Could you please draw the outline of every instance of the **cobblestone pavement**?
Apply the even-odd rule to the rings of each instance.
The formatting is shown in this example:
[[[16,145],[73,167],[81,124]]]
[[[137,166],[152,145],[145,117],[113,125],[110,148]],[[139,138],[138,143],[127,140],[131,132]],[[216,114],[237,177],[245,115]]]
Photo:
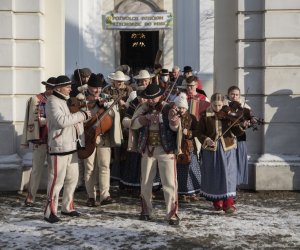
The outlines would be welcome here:
[[[164,219],[165,208],[161,192],[157,193],[154,203],[154,220],[150,222],[145,222],[138,220],[139,209],[139,198],[126,195],[118,196],[116,190],[113,194],[119,202],[115,204],[92,208],[85,207],[86,196],[85,191],[76,192],[75,201],[78,209],[83,215],[78,218],[69,218],[61,216],[62,222],[53,225],[43,221],[43,207],[45,200],[45,194],[39,194],[34,208],[27,208],[23,206],[25,194],[13,193],[0,193],[0,249],[300,249],[300,192],[239,192],[237,202],[237,214],[227,215],[222,212],[215,212],[212,208],[211,203],[203,200],[196,203],[180,204],[180,213],[181,223],[178,227],[170,226]]]

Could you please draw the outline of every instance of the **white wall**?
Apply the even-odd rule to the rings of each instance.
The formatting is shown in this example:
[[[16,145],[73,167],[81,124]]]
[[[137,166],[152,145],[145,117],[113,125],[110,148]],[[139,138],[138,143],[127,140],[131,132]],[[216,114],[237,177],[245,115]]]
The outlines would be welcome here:
[[[213,67],[213,23],[214,1],[210,0],[190,0],[188,5],[184,1],[174,0],[166,0],[162,2],[157,1],[160,7],[167,11],[173,12],[174,16],[174,25],[173,30],[160,32],[164,38],[162,43],[163,51],[163,66],[171,69],[173,65],[178,65],[182,68],[186,65],[191,65],[195,71],[199,72],[199,76],[203,81],[208,93],[212,92],[213,85],[212,81]],[[78,68],[89,67],[95,72],[100,72],[106,75],[114,70],[119,61],[119,31],[112,31],[103,29],[102,22],[102,15],[114,10],[114,4],[118,4],[122,1],[97,0],[99,1],[66,0],[66,71],[68,75],[72,74],[78,61]],[[133,4],[133,1],[129,1],[128,4]]]
[[[65,45],[66,43],[66,73],[70,76],[76,68],[76,61],[79,68],[89,67],[93,72],[100,73],[100,72],[106,75],[114,70],[115,66],[114,55],[114,42],[113,32],[108,30],[103,30],[102,15],[114,9],[114,2],[107,0],[98,1],[66,0],[66,18],[65,22],[66,34]]]

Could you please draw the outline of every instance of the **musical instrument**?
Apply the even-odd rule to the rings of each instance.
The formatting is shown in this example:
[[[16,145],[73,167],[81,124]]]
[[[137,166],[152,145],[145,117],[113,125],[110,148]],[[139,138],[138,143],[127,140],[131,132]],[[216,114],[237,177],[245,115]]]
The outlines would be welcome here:
[[[85,148],[79,148],[77,152],[80,159],[85,159],[89,157],[94,151],[96,146],[96,140],[97,136],[101,135],[108,131],[112,127],[113,119],[109,113],[115,104],[121,99],[120,95],[112,104],[109,108],[105,109],[105,103],[107,103],[105,99],[99,100],[100,99],[92,100],[87,100],[86,93],[88,87],[82,84],[81,76],[79,70],[78,71],[80,83],[81,85],[79,90],[80,92],[77,97],[73,97],[69,98],[67,102],[70,112],[73,113],[77,112],[81,110],[92,110],[97,104],[99,107],[97,113],[84,123],[85,144]]]
[[[100,106],[100,107],[104,105],[106,101],[105,99],[99,100],[88,100],[84,99],[84,100],[79,99],[76,97],[71,97],[67,100],[67,104],[71,113],[75,113],[81,110],[89,110],[95,107],[96,104]]]
[[[248,108],[242,107],[240,102],[235,101],[231,101],[228,106],[224,105],[220,111],[216,113],[216,116],[220,119],[226,119],[231,121],[234,122],[238,119],[240,123],[244,122],[245,121],[250,121],[250,126],[248,126],[253,128],[253,130],[258,130],[257,126],[259,125],[263,125],[265,124],[264,120],[259,118],[255,116],[252,110]]]
[[[177,163],[185,165],[190,163],[191,162],[190,151],[191,153],[191,148],[193,148],[193,144],[192,140],[184,139],[183,139],[181,143],[181,149],[182,153],[177,156]]]
[[[172,84],[170,87],[168,84],[167,88],[168,87],[165,91],[165,93],[168,93],[165,98],[165,100],[167,103],[170,96],[171,95],[174,88],[176,84],[179,77],[179,75]]]
[[[89,157],[94,151],[96,146],[96,140],[97,136],[104,134],[106,132],[112,127],[113,123],[113,119],[111,115],[109,113],[114,106],[115,105],[119,102],[122,97],[120,94],[117,99],[115,99],[113,103],[106,110],[103,105],[97,112],[97,113],[90,118],[84,125],[85,143],[85,147],[83,148],[78,149],[77,154],[78,152],[78,157],[81,159],[85,159]]]

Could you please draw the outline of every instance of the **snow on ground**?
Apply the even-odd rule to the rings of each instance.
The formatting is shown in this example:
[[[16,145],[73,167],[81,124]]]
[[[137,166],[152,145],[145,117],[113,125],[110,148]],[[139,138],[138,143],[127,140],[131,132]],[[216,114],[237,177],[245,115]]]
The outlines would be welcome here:
[[[242,249],[263,249],[267,248],[276,249],[300,249],[300,193],[285,192],[269,193],[265,196],[260,193],[250,193],[242,192],[239,197],[237,205],[238,211],[235,215],[226,215],[222,212],[216,212],[211,208],[211,203],[204,200],[191,204],[181,204],[180,209],[181,222],[179,227],[169,226],[164,219],[165,208],[161,195],[154,200],[154,222],[145,222],[138,220],[139,208],[139,199],[127,196],[118,197],[118,203],[103,207],[89,208],[84,205],[86,199],[84,192],[76,193],[77,208],[83,215],[79,218],[69,218],[61,216],[62,221],[58,224],[49,224],[43,220],[43,206],[45,199],[45,194],[39,195],[35,208],[27,208],[23,207],[24,195],[18,194],[1,194],[0,201],[0,249],[204,249],[231,249],[235,248]]]

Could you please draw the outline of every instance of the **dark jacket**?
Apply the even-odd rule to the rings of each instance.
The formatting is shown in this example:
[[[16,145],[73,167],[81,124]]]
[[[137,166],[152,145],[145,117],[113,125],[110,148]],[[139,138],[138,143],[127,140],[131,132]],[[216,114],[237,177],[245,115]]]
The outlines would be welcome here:
[[[215,147],[207,147],[207,142],[208,138],[209,138],[215,141],[219,139],[221,141],[224,151],[230,150],[231,149],[236,148],[236,136],[239,136],[243,134],[244,130],[238,123],[232,127],[229,131],[223,134],[229,127],[233,122],[226,119],[219,120],[216,116],[214,112],[210,106],[206,111],[202,113],[200,119],[199,124],[199,128],[197,137],[202,144],[202,148],[207,150],[216,151],[217,149],[217,143]]]

